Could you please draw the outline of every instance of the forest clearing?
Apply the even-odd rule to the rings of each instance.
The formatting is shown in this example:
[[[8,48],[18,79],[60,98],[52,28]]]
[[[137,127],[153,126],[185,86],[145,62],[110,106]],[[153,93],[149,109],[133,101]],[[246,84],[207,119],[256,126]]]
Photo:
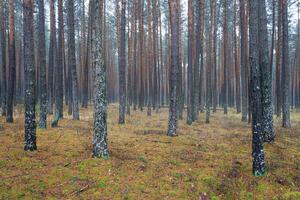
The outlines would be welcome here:
[[[92,108],[81,110],[82,121],[74,121],[67,118],[62,120],[59,128],[50,128],[46,130],[37,129],[37,139],[38,151],[33,153],[23,151],[23,114],[17,115],[15,124],[4,124],[0,131],[0,139],[2,144],[0,148],[0,199],[137,199],[299,199],[300,195],[300,119],[294,111],[290,114],[295,126],[290,129],[280,128],[280,122],[275,120],[277,136],[274,144],[266,145],[267,175],[259,178],[252,176],[251,143],[251,126],[240,122],[240,116],[231,109],[227,117],[220,112],[215,113],[212,117],[210,124],[205,124],[204,117],[200,116],[200,120],[191,126],[186,125],[182,120],[179,124],[179,137],[166,137],[168,109],[163,109],[149,118],[145,113],[138,111],[127,117],[126,125],[118,125],[117,121],[118,115],[116,104],[109,106],[108,131],[110,156],[107,160],[91,158],[92,122]],[[5,120],[1,117],[1,124]]]

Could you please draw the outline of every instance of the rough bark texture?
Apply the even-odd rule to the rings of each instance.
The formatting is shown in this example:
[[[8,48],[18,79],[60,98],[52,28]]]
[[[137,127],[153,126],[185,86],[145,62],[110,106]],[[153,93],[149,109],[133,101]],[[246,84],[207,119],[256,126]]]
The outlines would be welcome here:
[[[193,121],[193,117],[194,107],[193,108],[194,102],[194,93],[193,74],[193,32],[194,32],[193,28],[194,24],[193,15],[193,5],[192,0],[188,0],[188,91],[187,113],[187,124],[190,125],[191,125]]]
[[[290,116],[290,82],[291,78],[289,60],[289,46],[288,41],[289,43],[288,26],[288,4],[287,0],[281,0],[282,4],[282,21],[283,37],[282,54],[283,52],[282,59],[282,99],[283,97],[282,104],[282,126],[285,128],[289,128],[291,127]]]
[[[282,41],[283,37],[282,30],[282,5],[281,1],[278,1],[278,9],[277,13],[278,17],[277,24],[277,38],[276,57],[276,85],[275,89],[276,99],[276,103],[275,107],[276,109],[276,113],[277,117],[280,117],[281,116],[282,104],[282,82],[281,78],[282,64]]]
[[[170,19],[171,31],[171,64],[169,72],[169,86],[170,102],[169,115],[168,130],[167,135],[170,136],[176,136],[177,134],[177,82],[178,62],[178,46],[177,48],[178,43],[178,39],[177,35],[179,30],[178,23],[178,18],[177,16],[180,4],[180,1],[176,0],[169,0]]]
[[[45,17],[44,4],[44,0],[39,0],[37,1],[38,11],[38,28],[39,34],[37,35],[38,39],[38,53],[40,76],[40,90],[39,88],[40,96],[39,94],[40,100],[40,112],[39,127],[42,128],[46,128],[47,124],[47,90],[46,69],[46,62],[45,31]]]
[[[92,30],[92,36],[93,40],[92,45],[92,59],[94,67],[95,78],[96,78],[94,86],[94,127],[93,150],[93,156],[100,158],[106,158],[109,156],[107,140],[107,93],[106,95],[107,87],[107,81],[106,67],[104,66],[103,35],[103,0],[91,0],[93,13],[94,17],[94,22]]]
[[[223,63],[224,75],[224,81],[223,100],[224,114],[227,114],[228,112],[228,69],[226,68],[230,67],[228,65],[228,43],[229,41],[227,21],[228,15],[227,11],[228,9],[228,4],[227,0],[224,0],[224,9],[223,13],[224,17],[223,25],[224,43],[224,47],[223,51],[224,55],[223,59],[224,59]]]
[[[71,71],[72,83],[72,107],[73,119],[75,120],[79,120],[79,114],[78,95],[78,84],[77,80],[78,80],[77,76],[76,63],[75,44],[75,36],[74,17],[74,0],[68,0],[68,6],[67,4],[68,12],[67,16],[68,36],[68,50],[69,62],[68,64]]]
[[[262,125],[261,127],[262,119],[262,114],[261,91],[261,76],[259,62],[259,13],[258,8],[259,10],[259,5],[258,0],[249,0],[249,15],[250,45],[250,67],[251,73],[250,77],[251,93],[252,118],[252,145],[253,167],[253,174],[256,176],[261,176],[265,174],[265,163],[263,146],[263,142]]]
[[[49,54],[48,75],[47,89],[48,95],[47,94],[48,102],[48,114],[53,114],[54,93],[54,69],[56,66],[56,23],[54,1],[56,0],[50,0],[50,35]]]
[[[63,4],[62,0],[58,0],[58,40],[57,57],[56,74],[55,78],[56,82],[55,87],[56,91],[55,100],[55,118],[58,119],[63,118],[63,71],[64,65],[63,61],[64,51],[64,37],[63,39],[64,31],[63,9]]]
[[[121,13],[120,32],[120,44],[119,49],[120,47],[119,54],[119,124],[124,124],[125,122],[126,102],[126,56],[125,52],[126,44],[125,38],[126,30],[126,1],[122,0]]]
[[[248,57],[247,59],[248,53],[248,32],[247,25],[246,6],[246,0],[240,0],[240,16],[241,36],[241,93],[242,97],[241,101],[242,105],[241,109],[242,111],[242,121],[245,122],[247,121],[248,111],[248,81],[247,77],[248,73]]]
[[[7,95],[7,109],[6,122],[11,123],[13,122],[13,110],[14,94],[15,88],[16,70],[16,66],[15,47],[15,35],[14,16],[14,0],[9,0],[9,69]]]
[[[2,72],[1,83],[1,102],[2,112],[2,116],[6,116],[6,101],[7,89],[6,70],[6,33],[5,29],[6,23],[6,18],[4,12],[4,5],[2,0],[0,3],[0,68]]]
[[[35,77],[34,54],[34,48],[33,25],[33,0],[24,0],[23,7],[23,19],[24,27],[23,25],[24,31],[24,57],[25,79],[25,144],[24,151],[33,151],[37,149],[36,142],[36,132],[35,109]]]
[[[269,142],[274,141],[275,137],[275,132],[273,126],[273,115],[272,92],[272,69],[270,68],[269,61],[268,35],[267,25],[267,21],[266,6],[265,1],[261,1],[259,8],[259,40],[258,42],[260,46],[259,59],[259,63],[261,71],[261,85],[262,101],[261,99],[262,105],[262,129],[264,136],[264,142]]]

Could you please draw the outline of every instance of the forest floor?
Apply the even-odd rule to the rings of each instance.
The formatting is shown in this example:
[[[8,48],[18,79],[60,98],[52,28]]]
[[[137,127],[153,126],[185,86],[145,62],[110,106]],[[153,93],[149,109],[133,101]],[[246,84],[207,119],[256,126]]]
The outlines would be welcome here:
[[[110,156],[107,160],[91,158],[92,119],[93,113],[91,108],[81,110],[81,121],[73,121],[69,115],[59,123],[59,128],[38,129],[37,134],[38,152],[23,152],[23,145],[24,128],[23,123],[23,114],[17,114],[13,124],[7,124],[2,116],[0,120],[0,199],[105,199],[109,200],[118,199],[185,199],[216,199],[300,199],[300,112],[292,111],[293,128],[287,130],[280,128],[280,121],[275,119],[277,136],[276,143],[265,145],[266,157],[268,172],[264,177],[252,177],[251,138],[251,127],[246,123],[242,123],[238,114],[232,109],[226,117],[221,110],[212,115],[210,124],[204,124],[204,114],[200,114],[200,120],[191,126],[187,126],[183,120],[179,122],[179,136],[172,138],[166,136],[168,117],[168,109],[162,109],[157,115],[154,111],[152,117],[147,117],[145,112],[137,111],[126,117],[126,125],[118,125],[118,105],[111,105],[109,109],[108,130]],[[23,113],[19,107],[17,113]]]

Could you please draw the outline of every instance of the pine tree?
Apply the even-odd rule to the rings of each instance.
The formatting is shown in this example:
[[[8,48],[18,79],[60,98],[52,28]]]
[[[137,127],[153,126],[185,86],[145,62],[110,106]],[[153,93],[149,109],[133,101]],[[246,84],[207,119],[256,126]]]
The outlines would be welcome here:
[[[33,24],[33,0],[24,0],[23,7],[23,19],[24,27],[23,25],[24,31],[24,57],[25,79],[25,144],[24,151],[33,151],[37,149],[36,142],[36,133],[35,110],[35,77],[34,54],[34,47]]]
[[[40,96],[39,94],[40,100],[40,112],[39,127],[42,128],[46,128],[47,124],[47,89],[46,68],[46,62],[45,31],[45,17],[44,4],[44,0],[39,0],[37,1],[38,11],[38,30],[39,34],[37,35],[38,39],[38,53],[40,76],[40,89],[39,87]]]
[[[90,2],[94,19],[93,21],[92,36],[93,40],[92,45],[92,58],[94,66],[95,79],[94,92],[94,127],[93,150],[93,157],[106,158],[109,156],[107,140],[107,98],[106,94],[107,80],[106,68],[104,65],[103,37],[103,0],[90,0]]]
[[[177,36],[179,31],[178,16],[177,17],[180,5],[180,0],[169,0],[170,21],[171,31],[171,62],[169,78],[169,82],[170,102],[169,115],[168,130],[167,135],[170,136],[176,136],[177,134],[177,116],[178,112],[177,93],[177,77],[179,65],[178,60],[178,46],[177,48],[178,42],[178,38]]]
[[[16,69],[16,65],[15,46],[15,36],[14,7],[14,0],[9,0],[9,49],[9,70],[8,79],[7,98],[7,109],[6,122],[11,123],[13,122],[13,106],[15,89]]]
[[[73,119],[75,120],[79,120],[79,115],[78,94],[78,84],[77,80],[78,80],[77,76],[76,63],[75,42],[75,35],[74,14],[74,0],[68,0],[67,3],[67,17],[68,37],[68,49],[69,65],[70,75],[72,82],[72,107]]]
[[[125,36],[126,34],[126,1],[122,0],[121,3],[122,4],[121,9],[121,14],[120,31],[119,29],[120,35],[120,39],[119,37],[120,42],[119,49],[120,47],[119,54],[119,105],[119,124],[124,124],[125,122],[126,101],[126,51],[126,40]]]

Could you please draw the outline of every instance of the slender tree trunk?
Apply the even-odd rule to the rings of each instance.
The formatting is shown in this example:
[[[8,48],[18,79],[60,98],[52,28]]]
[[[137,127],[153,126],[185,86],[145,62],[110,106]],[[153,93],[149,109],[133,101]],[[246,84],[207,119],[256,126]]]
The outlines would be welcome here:
[[[67,0],[68,6],[67,5],[68,10],[67,20],[68,30],[68,47],[69,55],[68,53],[69,59],[69,67],[71,72],[72,82],[72,103],[73,119],[75,120],[79,120],[79,115],[78,96],[78,84],[77,80],[78,80],[77,76],[76,63],[75,44],[75,36],[74,17],[74,0]]]
[[[249,0],[249,12],[250,18],[249,22],[250,32],[250,61],[251,77],[250,81],[251,89],[252,95],[251,93],[252,111],[252,132],[253,136],[252,141],[253,170],[253,174],[256,176],[261,176],[265,174],[265,163],[263,145],[262,128],[261,124],[262,120],[262,114],[261,91],[261,81],[260,83],[261,78],[259,62],[259,5],[258,0]]]
[[[48,74],[48,90],[47,88],[48,95],[48,114],[53,114],[53,109],[54,89],[54,69],[56,66],[56,25],[55,12],[54,1],[56,0],[50,0],[50,35],[49,54]]]
[[[224,110],[224,114],[227,114],[228,112],[228,75],[228,60],[227,60],[229,55],[228,54],[228,43],[229,41],[227,21],[228,15],[227,11],[228,9],[228,5],[227,0],[224,0],[224,20],[223,25],[224,43],[224,80],[224,93],[223,102]]]
[[[282,126],[285,128],[289,128],[291,127],[290,116],[290,85],[291,77],[290,79],[291,73],[290,74],[289,55],[289,46],[288,23],[288,4],[287,0],[280,0],[282,3],[282,21],[283,37],[282,54],[283,52],[282,61],[282,95],[283,99],[282,104],[282,111],[283,115],[282,120]]]
[[[237,113],[240,113],[241,111],[241,101],[240,96],[241,98],[240,91],[240,81],[241,77],[240,70],[240,66],[238,60],[238,39],[236,30],[237,18],[237,0],[234,0],[234,62],[235,66],[236,86],[236,105]]]
[[[258,43],[260,48],[259,56],[260,62],[259,60],[259,64],[261,71],[261,83],[262,101],[261,99],[262,105],[262,129],[264,136],[263,138],[264,142],[269,142],[274,141],[275,137],[275,132],[273,126],[273,113],[272,90],[272,69],[270,68],[269,61],[268,35],[267,24],[267,19],[266,6],[265,1],[259,2],[259,39]]]
[[[6,116],[6,110],[7,106],[6,101],[7,90],[6,63],[6,19],[4,11],[4,6],[3,1],[0,1],[0,52],[0,67],[2,71],[1,92],[1,98],[2,116]]]
[[[58,0],[58,19],[59,23],[58,30],[58,38],[57,59],[55,82],[55,88],[56,92],[55,99],[55,117],[53,121],[52,126],[57,126],[59,119],[63,118],[63,71],[64,65],[63,60],[64,52],[63,43],[64,45],[63,37],[64,31],[63,10],[63,4],[62,0]]]
[[[47,89],[46,68],[46,59],[45,30],[45,17],[44,0],[39,0],[37,1],[38,11],[38,28],[39,34],[37,35],[38,37],[38,51],[40,74],[40,90],[39,88],[40,96],[40,112],[39,127],[42,128],[46,128],[47,126]]]
[[[34,53],[33,18],[33,0],[24,0],[23,5],[23,12],[24,44],[24,58],[25,80],[25,144],[24,151],[33,151],[37,149],[36,142],[36,132],[35,109],[35,103],[36,105],[35,99],[35,74],[34,57]]]
[[[126,1],[122,0],[121,13],[120,34],[120,44],[119,49],[120,47],[119,64],[119,124],[124,124],[125,122],[126,102],[126,56],[125,52],[126,44],[125,38],[126,32]]]
[[[242,120],[243,122],[247,122],[248,110],[248,78],[247,80],[248,72],[248,65],[249,67],[248,58],[248,30],[247,25],[246,4],[246,0],[240,0],[240,16],[241,36],[241,81],[242,109],[241,107],[242,113]]]
[[[96,77],[94,88],[94,123],[93,151],[93,156],[100,158],[106,158],[109,156],[107,138],[107,98],[106,94],[107,80],[106,67],[104,66],[104,62],[103,39],[103,0],[91,0],[92,5],[92,9],[94,17],[94,22],[92,32],[92,36],[93,40],[92,45],[92,58],[94,67],[95,79]]]
[[[278,11],[277,30],[277,39],[276,58],[276,85],[275,89],[276,97],[276,113],[277,117],[280,117],[281,116],[282,104],[282,82],[281,78],[282,64],[282,41],[283,37],[282,32],[283,34],[282,27],[282,4],[280,0],[278,2]]]
[[[191,125],[193,121],[193,117],[194,107],[193,108],[194,102],[194,93],[193,74],[193,40],[194,36],[193,32],[194,32],[193,28],[194,24],[193,15],[193,5],[192,0],[188,0],[188,102],[187,107],[188,105],[187,116],[187,124],[190,125]]]
[[[171,64],[169,73],[169,80],[170,102],[169,115],[168,130],[167,135],[172,137],[177,135],[177,118],[178,112],[177,107],[178,109],[177,98],[177,74],[179,66],[178,59],[178,46],[177,48],[178,42],[178,37],[177,35],[179,31],[178,23],[178,16],[180,4],[180,0],[169,0],[170,21],[171,29]]]
[[[16,65],[15,46],[15,37],[14,8],[14,0],[9,0],[9,75],[8,79],[7,98],[7,109],[6,122],[11,123],[13,122],[13,106],[15,89],[16,69]]]

